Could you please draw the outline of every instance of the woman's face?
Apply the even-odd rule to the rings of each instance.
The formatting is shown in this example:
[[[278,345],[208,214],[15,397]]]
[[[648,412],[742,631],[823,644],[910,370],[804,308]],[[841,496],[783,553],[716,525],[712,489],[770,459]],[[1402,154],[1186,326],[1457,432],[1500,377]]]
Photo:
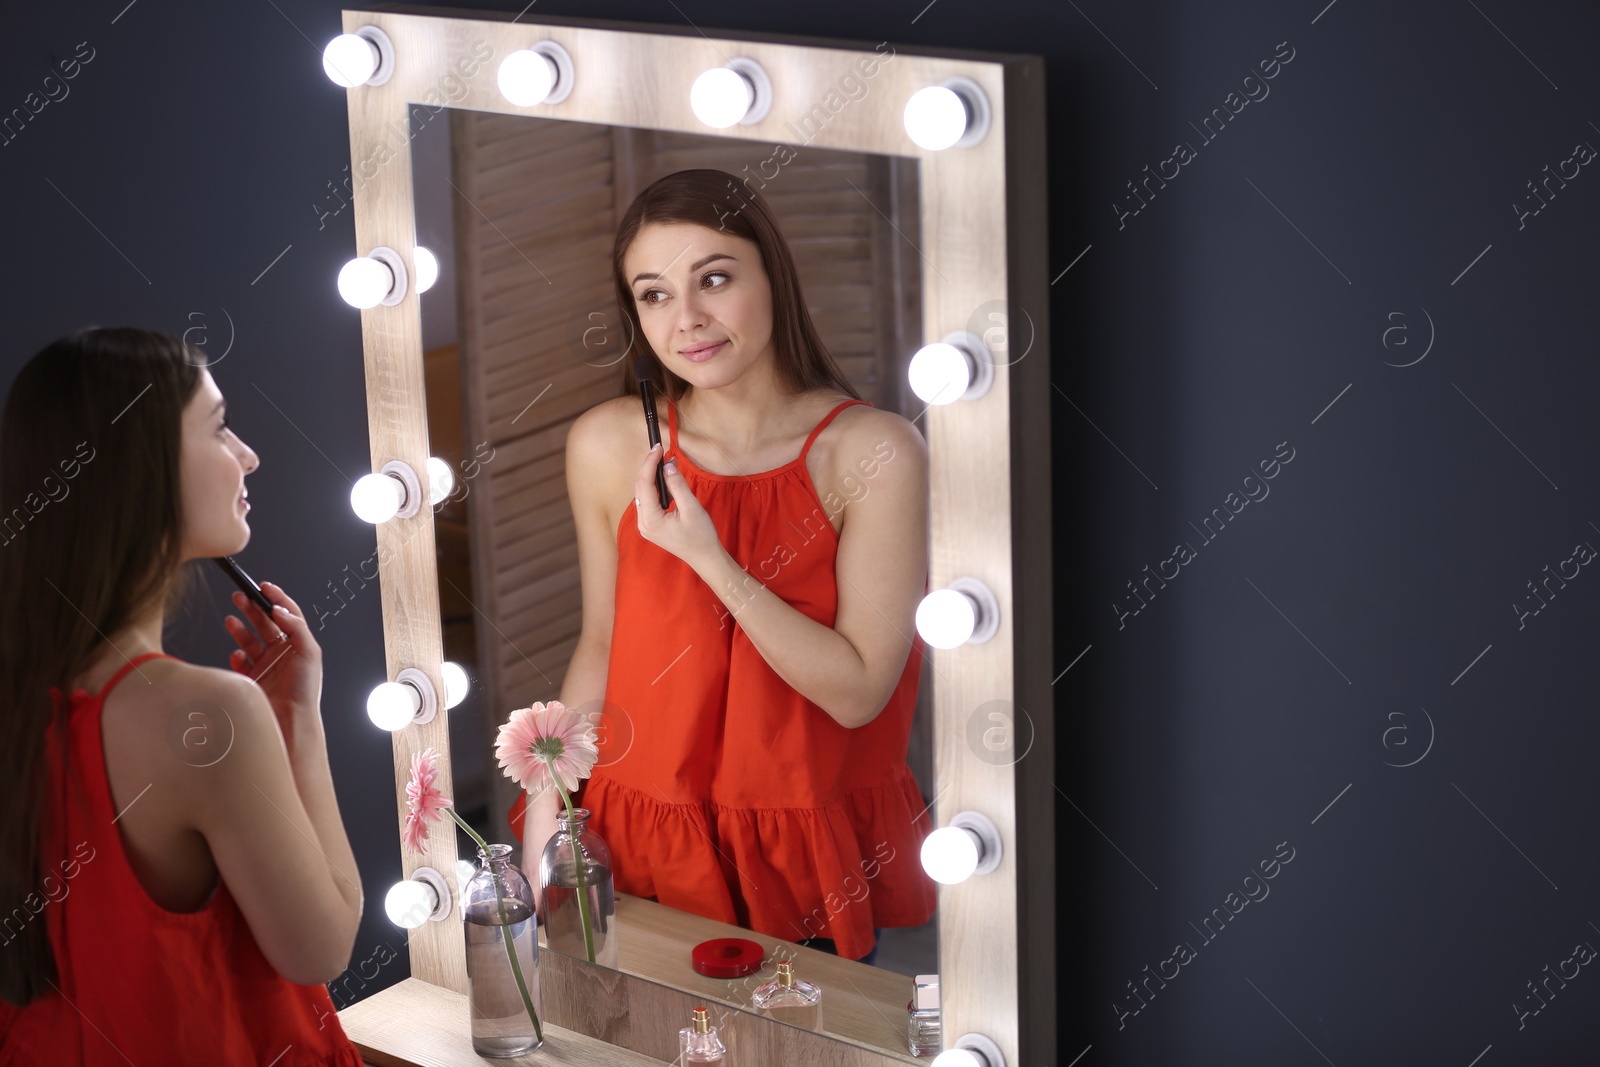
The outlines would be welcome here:
[[[755,242],[692,223],[651,223],[642,228],[624,255],[624,275],[629,284],[645,337],[666,368],[697,388],[714,388],[730,384],[772,353],[772,288]]]
[[[223,397],[208,370],[201,369],[200,382],[183,414],[181,470],[186,559],[232,555],[248,544],[250,531],[245,519],[247,507],[242,499],[245,475],[259,467],[258,457],[227,425]]]

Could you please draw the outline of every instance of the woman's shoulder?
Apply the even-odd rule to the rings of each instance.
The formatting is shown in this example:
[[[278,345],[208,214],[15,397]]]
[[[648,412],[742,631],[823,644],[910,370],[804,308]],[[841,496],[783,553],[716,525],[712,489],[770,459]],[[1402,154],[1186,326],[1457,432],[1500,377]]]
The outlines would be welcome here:
[[[914,423],[894,411],[858,403],[842,408],[818,440],[813,448],[824,448],[840,470],[856,466],[859,460],[873,455],[883,462],[897,454],[925,455],[926,443],[920,431]],[[853,398],[838,394],[833,407]]]

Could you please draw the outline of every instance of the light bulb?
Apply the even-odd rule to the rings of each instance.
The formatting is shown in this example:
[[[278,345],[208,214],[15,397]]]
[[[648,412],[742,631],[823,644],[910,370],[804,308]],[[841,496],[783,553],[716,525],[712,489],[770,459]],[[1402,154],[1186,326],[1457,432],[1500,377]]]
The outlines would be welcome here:
[[[374,688],[369,695],[367,702],[368,717],[380,728],[392,732],[402,729],[411,724],[422,705],[422,697],[411,685],[398,682],[384,682]]]
[[[448,497],[453,490],[455,482],[453,470],[449,463],[437,457],[429,457],[427,464],[429,483],[429,506],[436,506]]]
[[[729,67],[717,67],[706,71],[696,78],[691,89],[690,100],[692,111],[706,125],[719,129],[733,126],[746,116],[755,100],[755,87],[749,79]]]
[[[414,929],[423,925],[438,906],[438,892],[431,884],[417,879],[407,879],[392,886],[385,896],[385,911],[391,922],[404,929]]]
[[[972,831],[955,825],[936,829],[925,838],[921,850],[921,862],[928,875],[940,883],[951,885],[958,884],[970,878],[977,869],[980,858],[980,841]]]
[[[908,379],[914,393],[928,405],[941,405],[950,403],[963,397],[972,381],[973,369],[970,356],[955,345],[942,342],[925,345],[916,353],[908,368]]]
[[[520,50],[508,54],[497,69],[497,84],[502,95],[511,103],[518,106],[529,106],[543,103],[555,87],[558,79],[558,66],[552,58],[538,51]]]
[[[349,88],[366,84],[379,67],[381,55],[378,45],[367,37],[355,34],[341,34],[330,41],[325,47],[323,54],[323,66],[328,77],[338,85]]]
[[[934,151],[946,149],[955,144],[966,133],[968,118],[967,109],[961,97],[954,91],[943,86],[927,86],[913,94],[905,107],[903,117],[904,128],[912,141],[922,148]]]
[[[428,291],[437,281],[439,274],[439,263],[434,254],[428,249],[418,245],[414,250],[413,257],[417,278],[417,289],[419,293]]]
[[[356,514],[365,521],[376,524],[386,521],[398,513],[404,501],[405,488],[399,480],[387,474],[375,473],[361,477],[354,485],[351,492],[351,505]]]
[[[916,628],[927,644],[937,649],[954,649],[967,642],[976,630],[977,620],[977,605],[970,596],[956,589],[944,588],[929,593],[918,606],[915,618]]]
[[[341,297],[352,306],[363,310],[379,306],[394,288],[396,279],[392,269],[380,260],[369,257],[358,257],[347,262],[340,270],[337,284]]]
[[[444,661],[440,667],[446,690],[446,709],[458,706],[468,693],[470,685],[467,673],[460,665],[450,661]]]

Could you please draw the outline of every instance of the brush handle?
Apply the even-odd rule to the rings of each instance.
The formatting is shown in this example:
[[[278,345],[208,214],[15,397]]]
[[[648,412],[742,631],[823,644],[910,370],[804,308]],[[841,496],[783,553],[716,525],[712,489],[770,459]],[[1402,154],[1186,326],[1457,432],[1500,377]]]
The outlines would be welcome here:
[[[640,380],[641,397],[645,412],[649,442],[652,448],[661,443],[657,413],[655,407],[650,380]],[[655,474],[660,506],[665,511],[672,503],[662,463],[658,462]]]
[[[230,556],[215,557],[214,560],[235,583],[270,619],[273,615],[273,606],[257,584]]]

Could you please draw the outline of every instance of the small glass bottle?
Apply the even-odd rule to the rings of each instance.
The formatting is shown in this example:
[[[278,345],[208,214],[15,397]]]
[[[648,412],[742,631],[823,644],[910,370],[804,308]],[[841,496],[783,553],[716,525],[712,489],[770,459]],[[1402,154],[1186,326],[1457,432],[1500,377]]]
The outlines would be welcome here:
[[[547,949],[614,969],[618,968],[618,948],[615,935],[615,901],[610,853],[604,841],[588,826],[589,810],[575,807],[570,817],[564,810],[558,814],[556,831],[545,844],[539,868]],[[578,854],[582,856],[583,908],[579,906]],[[591,935],[586,942],[582,919],[586,910]]]
[[[808,1030],[822,1030],[821,989],[814,984],[795,979],[791,960],[778,961],[775,979],[759,986],[752,996],[752,1006],[758,1014]]]
[[[488,852],[478,849],[480,869],[463,889],[461,905],[466,946],[465,958],[473,1050],[485,1057],[511,1057],[539,1048],[543,1043],[531,1020],[506,948],[508,940],[516,952],[517,966],[536,1014],[541,1011],[538,965],[537,923],[530,884],[509,858],[513,846],[490,843]]]
[[[726,1062],[726,1049],[719,1038],[715,1027],[711,1026],[706,1007],[700,1006],[694,1009],[690,1027],[680,1030],[680,1061],[685,1064],[703,1064],[709,1067],[722,1067]]]
[[[916,975],[913,1000],[908,1004],[908,1042],[911,1055],[919,1057],[936,1055],[942,1051],[939,975]]]

